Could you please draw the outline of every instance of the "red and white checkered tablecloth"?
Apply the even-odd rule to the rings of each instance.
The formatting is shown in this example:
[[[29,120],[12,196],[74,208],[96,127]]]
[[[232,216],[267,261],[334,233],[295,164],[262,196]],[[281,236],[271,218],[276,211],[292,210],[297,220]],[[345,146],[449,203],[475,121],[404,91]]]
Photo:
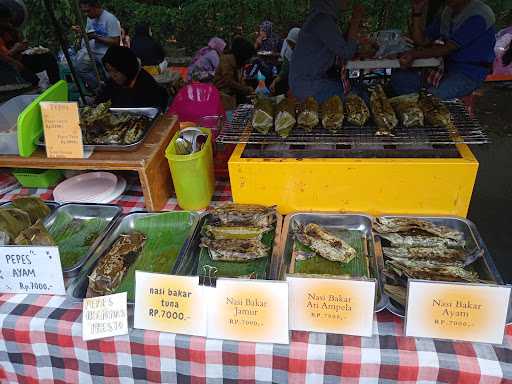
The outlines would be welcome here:
[[[243,383],[399,383],[512,383],[512,327],[507,328],[504,344],[500,346],[404,337],[403,320],[385,311],[374,316],[374,337],[368,338],[292,331],[290,345],[260,344],[215,340],[131,329],[129,335],[84,343],[81,336],[81,308],[64,297],[28,295],[0,295],[0,383],[7,383]],[[124,207],[126,212],[143,209],[144,205],[140,187],[133,187],[116,203]],[[15,190],[0,198],[0,202],[9,200],[18,195],[36,194],[51,201],[51,190]],[[227,183],[218,183],[213,204],[230,199],[230,189]],[[176,201],[172,198],[165,209],[176,210]]]

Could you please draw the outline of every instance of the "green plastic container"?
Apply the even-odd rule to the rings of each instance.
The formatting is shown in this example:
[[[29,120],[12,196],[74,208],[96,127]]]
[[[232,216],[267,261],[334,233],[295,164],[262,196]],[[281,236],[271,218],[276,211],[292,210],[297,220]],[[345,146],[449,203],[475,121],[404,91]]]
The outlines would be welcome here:
[[[212,198],[215,186],[213,159],[212,138],[210,129],[201,128],[203,132],[209,136],[206,143],[201,151],[188,155],[178,155],[176,152],[176,140],[179,136],[179,130],[175,135],[166,150],[165,156],[168,160],[178,203],[181,208],[185,210],[198,210],[207,208]]]
[[[51,169],[47,170],[31,169],[16,169],[11,172],[21,185],[26,188],[46,188],[54,186],[61,180],[63,179],[64,175],[62,170]]]

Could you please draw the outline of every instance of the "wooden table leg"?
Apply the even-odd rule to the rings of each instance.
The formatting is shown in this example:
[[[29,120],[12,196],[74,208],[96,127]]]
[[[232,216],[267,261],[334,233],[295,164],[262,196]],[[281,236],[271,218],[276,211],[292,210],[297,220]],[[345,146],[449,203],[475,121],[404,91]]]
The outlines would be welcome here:
[[[169,166],[167,160],[164,158],[159,161],[153,162],[152,166],[149,166],[144,169],[138,169],[139,177],[144,196],[146,208],[150,211],[159,211],[164,208],[173,191],[172,185],[172,181]]]

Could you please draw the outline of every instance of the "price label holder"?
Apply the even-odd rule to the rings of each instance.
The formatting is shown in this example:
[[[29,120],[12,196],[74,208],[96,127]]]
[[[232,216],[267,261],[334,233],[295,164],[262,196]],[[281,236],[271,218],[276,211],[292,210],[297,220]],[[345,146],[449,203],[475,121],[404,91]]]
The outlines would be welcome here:
[[[199,284],[199,277],[189,276],[176,276],[136,271],[136,281],[134,323],[134,328],[198,336],[206,336],[207,326],[206,327],[207,306],[205,298],[204,287]]]
[[[58,247],[15,246],[2,246],[0,249],[0,293],[7,293],[36,294],[59,295],[65,295],[65,288],[60,258]]]
[[[376,285],[376,280],[352,280],[337,278],[317,278],[288,276],[290,304],[290,329],[303,331],[361,336],[370,337],[373,333],[373,325]]]
[[[86,298],[83,302],[82,329],[82,336],[84,341],[124,335],[128,334],[128,322],[127,299],[127,292],[93,298]]]
[[[413,280],[409,280],[406,316],[406,336],[498,344],[502,345],[508,310],[511,288],[507,286],[501,286],[477,284],[467,284]]]
[[[217,278],[215,287],[210,286],[206,287],[208,308],[207,335],[210,338],[229,340],[281,344],[289,344],[288,309],[288,282]]]
[[[84,158],[84,153],[82,135],[79,120],[78,104],[65,102],[40,102],[44,130],[46,151],[48,158],[69,158],[73,159]]]

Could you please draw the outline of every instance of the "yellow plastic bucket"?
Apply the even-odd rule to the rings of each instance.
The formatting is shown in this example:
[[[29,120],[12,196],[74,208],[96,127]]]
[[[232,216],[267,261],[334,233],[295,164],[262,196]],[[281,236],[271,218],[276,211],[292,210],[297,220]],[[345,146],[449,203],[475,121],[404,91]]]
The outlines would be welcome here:
[[[208,138],[202,150],[198,152],[188,155],[178,155],[176,152],[176,141],[179,136],[180,132],[176,133],[166,150],[165,155],[168,160],[174,186],[179,206],[185,210],[198,210],[207,208],[211,201],[214,191],[215,185],[213,161],[212,137],[210,129],[200,128],[204,133],[208,134]]]

